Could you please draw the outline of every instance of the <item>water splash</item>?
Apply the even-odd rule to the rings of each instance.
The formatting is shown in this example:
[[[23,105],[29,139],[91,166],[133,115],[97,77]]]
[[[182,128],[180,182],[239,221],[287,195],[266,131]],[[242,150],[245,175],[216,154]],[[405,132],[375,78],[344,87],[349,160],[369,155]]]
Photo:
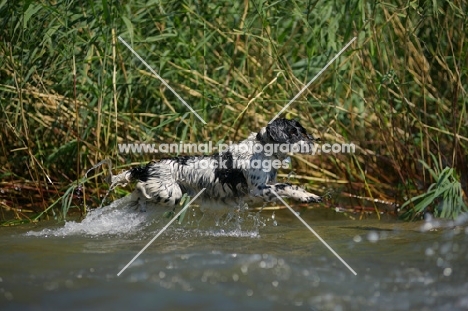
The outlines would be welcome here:
[[[96,164],[86,171],[85,175],[84,176],[78,184],[78,188],[82,188],[84,187],[84,183],[87,181],[89,172],[105,164],[107,165],[108,174],[106,175],[105,180],[108,184],[110,184],[109,188],[101,201],[99,208],[102,208],[104,203],[109,195],[111,191],[113,191],[117,186],[122,185],[126,185],[119,178],[115,178],[119,176],[119,175],[113,175],[112,172],[112,167],[113,165],[111,160],[109,159],[104,159]],[[124,172],[120,174],[121,176],[122,174],[126,176],[127,172],[127,171]]]
[[[278,224],[276,220],[275,212],[273,211],[271,218],[273,222],[273,224],[272,222],[273,226],[277,226]]]
[[[49,228],[38,231],[28,231],[25,236],[46,237],[62,237],[79,235],[92,237],[107,236],[121,236],[129,237],[136,234],[140,237],[150,237],[160,230],[163,223],[170,219],[164,216],[168,211],[167,207],[158,206],[150,203],[146,212],[142,213],[135,209],[129,195],[111,203],[110,205],[90,211],[81,222],[67,221],[63,227],[53,229]],[[194,206],[188,212],[182,224],[172,226],[179,227],[170,234],[180,237],[180,233],[184,236],[221,237],[240,237],[259,238],[259,227],[264,227],[269,219],[264,219],[260,213],[246,210],[228,210],[222,215],[218,211],[202,210]]]
[[[83,181],[86,181],[88,177],[88,173],[93,170],[103,165],[103,164],[107,164],[108,170],[108,174],[106,177],[106,181],[111,184],[113,176],[112,173],[112,161],[109,159],[104,159],[89,169],[87,171],[82,179],[82,182],[79,183],[79,186],[83,187]],[[103,205],[110,193],[117,185],[118,184],[112,184],[111,185],[103,198],[99,207],[102,208]]]
[[[259,231],[254,229],[250,230],[234,229],[219,229],[215,230],[204,230],[198,229],[193,232],[194,237],[226,237],[247,238],[259,238],[260,236]]]
[[[40,231],[30,231],[25,234],[28,236],[46,237],[51,236],[61,237],[75,235],[95,236],[110,235],[125,235],[138,232],[143,228],[151,224],[151,213],[144,213],[134,212],[129,206],[131,205],[129,195],[113,202],[109,205],[101,208],[90,211],[85,218],[81,222],[67,221],[63,227],[55,229],[51,229],[47,228]]]

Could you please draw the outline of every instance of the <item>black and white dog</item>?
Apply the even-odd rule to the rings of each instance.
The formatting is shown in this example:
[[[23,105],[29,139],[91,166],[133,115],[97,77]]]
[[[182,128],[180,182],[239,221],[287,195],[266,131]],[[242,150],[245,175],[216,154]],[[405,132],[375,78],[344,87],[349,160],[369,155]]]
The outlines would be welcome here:
[[[136,167],[112,177],[112,185],[125,184],[132,181],[137,181],[136,188],[131,195],[131,201],[139,205],[141,211],[145,211],[147,202],[154,203],[158,205],[173,206],[178,205],[185,192],[190,196],[194,196],[204,188],[206,189],[201,196],[203,206],[220,205],[231,205],[240,207],[245,204],[258,203],[262,201],[271,201],[278,199],[272,191],[282,197],[291,198],[297,201],[305,203],[320,202],[322,198],[295,185],[276,182],[277,171],[279,167],[287,168],[288,152],[310,153],[314,147],[314,139],[296,120],[276,119],[257,133],[253,133],[245,140],[238,144],[232,144],[225,150],[210,156],[183,156],[152,161],[143,167]]]

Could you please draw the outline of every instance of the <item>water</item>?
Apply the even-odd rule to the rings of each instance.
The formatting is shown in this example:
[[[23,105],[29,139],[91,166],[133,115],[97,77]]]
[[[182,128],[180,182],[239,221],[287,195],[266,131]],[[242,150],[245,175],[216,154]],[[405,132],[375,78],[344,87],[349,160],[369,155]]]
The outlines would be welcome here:
[[[230,221],[219,215],[203,215],[196,209],[190,209],[183,223],[174,222],[120,277],[116,275],[158,232],[168,221],[161,212],[148,209],[148,213],[141,213],[132,209],[118,207],[114,205],[91,213],[82,223],[70,222],[62,226],[51,222],[22,228],[2,228],[0,239],[2,254],[0,258],[0,310],[44,310],[57,309],[76,310],[129,309],[156,310],[237,310],[241,309],[280,310],[293,307],[315,310],[468,310],[468,276],[467,261],[468,230],[465,224],[438,223],[434,222],[405,223],[386,217],[380,221],[372,219],[352,220],[346,215],[330,209],[317,208],[304,212],[302,216],[358,274],[355,276],[288,211],[262,211],[260,215],[244,213],[232,216]]]

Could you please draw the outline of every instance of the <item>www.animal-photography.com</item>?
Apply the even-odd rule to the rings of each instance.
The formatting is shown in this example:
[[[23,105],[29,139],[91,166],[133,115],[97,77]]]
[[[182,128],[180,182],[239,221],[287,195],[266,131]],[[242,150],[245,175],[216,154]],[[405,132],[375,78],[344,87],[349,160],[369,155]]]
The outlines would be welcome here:
[[[0,148],[0,238],[3,249],[0,261],[0,305],[3,310],[107,309],[180,310],[279,310],[299,308],[313,310],[467,310],[468,168],[468,41],[466,35],[467,1],[369,2],[239,0],[133,1],[6,1],[0,2],[0,118],[2,122]]]

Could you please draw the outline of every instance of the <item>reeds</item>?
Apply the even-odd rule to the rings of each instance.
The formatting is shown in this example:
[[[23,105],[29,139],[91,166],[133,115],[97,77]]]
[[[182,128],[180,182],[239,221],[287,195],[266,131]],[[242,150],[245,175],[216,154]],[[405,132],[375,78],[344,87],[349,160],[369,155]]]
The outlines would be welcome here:
[[[467,191],[468,120],[466,111],[468,83],[467,3],[463,1],[385,2],[348,1],[343,3],[330,1],[302,2],[277,1],[272,3],[246,0],[242,2],[218,1],[102,2],[22,2],[21,6],[8,1],[1,3],[0,58],[1,141],[0,145],[1,219],[33,219],[66,193],[67,189],[83,177],[85,171],[106,157],[121,167],[150,160],[155,155],[119,154],[116,144],[126,142],[198,142],[242,139],[251,131],[265,125],[322,67],[353,36],[359,39],[284,114],[298,120],[324,142],[355,143],[359,148],[356,154],[305,156],[295,160],[294,169],[311,190],[322,194],[336,188],[357,196],[399,203],[426,191],[435,180],[420,163],[435,168],[431,153],[437,154],[437,161],[453,169],[460,178],[462,188]],[[121,35],[209,124],[203,126],[117,39]],[[85,204],[96,206],[107,187],[100,178],[92,178],[87,183],[88,203],[76,192],[69,203],[84,210]],[[344,208],[359,209],[361,204],[349,202]]]
[[[412,219],[424,217],[424,213],[430,213],[436,217],[456,219],[461,213],[468,213],[468,207],[464,200],[464,194],[459,179],[453,169],[448,167],[441,169],[438,166],[436,159],[434,159],[435,169],[430,168],[426,163],[422,162],[424,166],[429,172],[435,181],[436,182],[430,185],[426,193],[414,197],[405,202],[401,207],[404,211],[401,216],[402,219]],[[414,204],[414,208],[406,208],[412,204]]]

